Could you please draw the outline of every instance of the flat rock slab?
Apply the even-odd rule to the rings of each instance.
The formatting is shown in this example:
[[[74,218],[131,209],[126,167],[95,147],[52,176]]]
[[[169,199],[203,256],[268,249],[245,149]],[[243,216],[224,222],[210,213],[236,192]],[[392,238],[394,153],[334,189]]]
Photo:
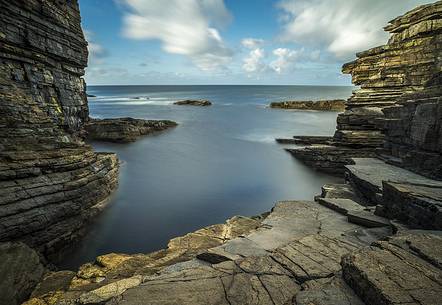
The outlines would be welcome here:
[[[333,276],[335,277],[309,281],[302,285],[303,290],[296,295],[296,300],[294,304],[299,305],[365,305],[361,300],[340,276]]]
[[[347,213],[348,221],[365,227],[371,228],[388,226],[392,225],[388,219],[378,216],[374,215],[372,212],[363,210],[361,211],[350,211]]]
[[[366,208],[365,207],[359,204],[354,201],[349,199],[333,198],[318,198],[318,203],[331,209],[341,214],[346,215],[350,212],[362,211]]]
[[[218,304],[230,305],[235,304],[260,304],[264,305],[271,304],[288,304],[301,288],[290,275],[288,271],[268,257],[247,258],[235,262],[231,261],[211,266],[202,265],[176,272],[167,273],[145,278],[144,283],[125,292],[121,297],[110,300],[107,304],[131,305],[148,303],[154,305],[169,305],[174,304],[178,305],[189,304],[195,305]]]
[[[276,204],[270,215],[262,222],[261,227],[246,236],[233,239],[220,246],[207,250],[211,253],[233,259],[237,259],[241,257],[265,255],[277,248],[284,246],[291,242],[313,234],[317,234],[322,231],[326,232],[330,236],[339,236],[345,232],[355,230],[359,228],[359,226],[349,223],[346,217],[330,209],[310,201],[283,201]]]
[[[361,203],[361,199],[356,193],[351,184],[347,184],[341,183],[343,184],[325,184],[321,189],[321,197],[324,198],[334,198],[349,199],[354,201],[358,203]]]
[[[345,165],[350,175],[350,179],[355,178],[356,182],[359,181],[369,185],[379,193],[382,193],[382,181],[404,182],[410,184],[424,185],[442,188],[442,181],[439,181],[424,177],[407,170],[384,162],[384,161],[374,158],[353,158],[354,165]]]
[[[430,305],[440,304],[442,293],[442,272],[440,264],[442,257],[442,238],[436,235],[428,234],[418,234],[410,233],[400,236],[394,237],[387,241],[377,242],[372,246],[358,250],[351,254],[344,256],[341,264],[343,268],[343,276],[345,280],[361,298],[367,304],[384,304],[389,305],[397,304]]]

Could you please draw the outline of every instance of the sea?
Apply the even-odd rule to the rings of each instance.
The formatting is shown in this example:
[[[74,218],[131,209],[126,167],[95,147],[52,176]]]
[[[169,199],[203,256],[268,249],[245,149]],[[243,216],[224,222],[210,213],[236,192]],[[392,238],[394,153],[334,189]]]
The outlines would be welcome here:
[[[211,224],[221,223],[235,215],[254,216],[270,210],[276,202],[283,200],[312,200],[313,196],[319,193],[323,184],[342,182],[339,178],[317,172],[301,163],[284,150],[286,146],[277,144],[274,138],[287,138],[296,135],[332,135],[335,129],[337,112],[304,111],[272,109],[268,108],[269,102],[291,100],[310,100],[348,98],[355,87],[311,86],[225,86],[88,86],[87,93],[96,97],[89,97],[90,116],[96,118],[131,117],[145,119],[166,119],[176,121],[179,125],[175,128],[142,138],[130,144],[121,144],[98,142],[91,143],[97,151],[116,152],[121,162],[119,187],[112,197],[108,206],[92,223],[83,239],[74,246],[59,264],[59,268],[74,269],[84,263],[94,260],[96,256],[108,253],[146,253],[167,247],[168,240]],[[178,106],[172,103],[184,99],[208,99],[214,104],[208,107]]]

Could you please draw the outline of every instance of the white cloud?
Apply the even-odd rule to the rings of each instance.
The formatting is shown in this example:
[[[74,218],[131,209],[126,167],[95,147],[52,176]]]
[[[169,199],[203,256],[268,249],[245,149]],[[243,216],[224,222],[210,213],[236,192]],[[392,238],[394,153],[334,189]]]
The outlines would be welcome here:
[[[360,51],[383,44],[387,41],[388,35],[382,29],[390,20],[412,8],[431,1],[423,0],[309,0],[283,0],[278,3],[283,13],[280,19],[283,24],[282,40],[288,42],[296,42],[324,47],[338,58],[345,59],[353,57],[355,52]]]
[[[264,63],[265,53],[263,49],[261,48],[258,48],[251,50],[246,58],[244,59],[243,70],[250,74],[258,74],[265,71],[267,69],[267,65]]]
[[[161,41],[163,49],[169,53],[188,56],[201,70],[212,70],[224,65],[232,59],[232,51],[226,47],[218,31],[214,26],[222,26],[229,22],[231,18],[222,0],[124,0],[130,10],[124,17],[124,34],[127,38],[142,40],[157,39]]]
[[[278,48],[274,50],[273,49],[273,54],[277,57],[276,60],[272,61],[270,64],[271,69],[272,69],[279,74],[283,73],[285,71],[290,69],[295,63],[303,54],[304,53],[304,49],[297,50],[293,50],[286,48]]]
[[[255,49],[263,45],[264,41],[263,39],[249,38],[246,38],[242,39],[241,43],[243,47],[251,49]]]
[[[88,47],[89,57],[88,59],[89,65],[94,64],[99,64],[103,63],[103,58],[107,56],[107,50],[99,44],[93,40],[94,33],[88,30],[84,30],[84,33],[86,41],[88,41]]]

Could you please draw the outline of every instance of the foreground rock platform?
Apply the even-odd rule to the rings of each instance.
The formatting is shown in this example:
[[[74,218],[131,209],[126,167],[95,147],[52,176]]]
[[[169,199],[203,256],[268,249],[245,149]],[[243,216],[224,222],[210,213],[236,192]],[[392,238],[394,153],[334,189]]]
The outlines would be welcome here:
[[[300,290],[299,304],[328,291],[334,291],[336,300],[340,300],[347,296],[358,304],[360,300],[343,281],[340,275],[341,270],[340,261],[341,256],[368,245],[382,237],[388,236],[391,232],[390,228],[378,229],[368,229],[348,222],[346,217],[314,202],[302,201],[285,201],[277,204],[267,216],[253,219],[236,216],[224,224],[205,228],[185,236],[171,240],[168,249],[146,255],[142,254],[136,255],[112,254],[99,257],[95,264],[86,264],[72,277],[69,286],[58,290],[44,291],[39,289],[26,304],[227,304],[292,304]],[[41,285],[50,287],[51,277]]]
[[[345,107],[345,100],[320,100],[318,101],[295,101],[273,102],[270,104],[270,108],[284,109],[303,110],[331,111],[344,111]]]
[[[168,129],[177,126],[178,124],[172,121],[166,120],[149,120],[129,118],[116,118],[112,119],[91,119],[86,123],[84,127],[87,133],[87,139],[94,141],[104,141],[120,143],[126,143],[136,141],[139,137]]]
[[[367,248],[363,248],[345,256],[342,261],[343,277],[366,304],[397,304],[430,305],[440,304],[440,298],[442,294],[442,240],[441,236],[425,233],[417,233],[409,232],[391,238],[387,241],[380,241]]]

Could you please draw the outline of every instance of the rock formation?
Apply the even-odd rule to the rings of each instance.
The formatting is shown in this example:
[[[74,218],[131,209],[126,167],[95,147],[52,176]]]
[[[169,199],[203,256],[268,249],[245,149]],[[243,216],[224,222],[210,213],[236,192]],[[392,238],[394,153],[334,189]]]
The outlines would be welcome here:
[[[345,100],[321,100],[319,101],[295,101],[273,102],[270,104],[270,108],[287,109],[306,110],[329,111],[344,111],[345,107]]]
[[[40,282],[43,276],[45,269],[37,253],[23,243],[12,243],[8,242],[0,244],[0,272],[1,276],[0,283],[0,304],[11,305],[18,305],[22,303],[22,301],[28,298],[36,285]]]
[[[140,136],[150,134],[168,129],[169,128],[177,126],[176,122],[165,120],[148,120],[128,118],[118,118],[116,119],[90,119],[84,126],[89,140],[107,141],[110,142],[126,143],[136,141]]]
[[[180,101],[174,102],[174,105],[192,106],[209,106],[213,104],[210,101],[206,100],[182,100]]]
[[[0,241],[21,241],[46,255],[50,256],[73,241],[82,233],[85,223],[103,208],[109,195],[116,188],[118,175],[118,159],[113,153],[94,153],[91,147],[83,142],[84,131],[83,127],[89,116],[84,82],[82,78],[87,61],[87,45],[82,32],[77,1],[52,1],[46,0],[14,1],[0,0],[0,7],[0,214]]]
[[[431,123],[425,121],[431,111],[438,111],[440,103],[442,36],[441,30],[442,26],[442,3],[439,1],[433,4],[421,6],[391,21],[385,29],[392,34],[387,44],[357,54],[357,60],[344,65],[342,72],[352,74],[353,84],[361,86],[346,103],[346,111],[338,115],[337,129],[331,142],[327,145],[313,145],[304,149],[289,149],[294,156],[319,169],[340,174],[344,172],[343,165],[351,163],[351,157],[375,157],[377,149],[383,147],[385,138],[387,141],[387,149],[395,156],[401,158],[410,168],[427,169],[429,175],[440,178],[440,143],[441,139],[440,118],[433,117]],[[330,157],[331,151],[336,152]],[[408,102],[411,98],[415,102]],[[426,106],[420,105],[427,102]],[[430,157],[431,161],[426,160]]]

